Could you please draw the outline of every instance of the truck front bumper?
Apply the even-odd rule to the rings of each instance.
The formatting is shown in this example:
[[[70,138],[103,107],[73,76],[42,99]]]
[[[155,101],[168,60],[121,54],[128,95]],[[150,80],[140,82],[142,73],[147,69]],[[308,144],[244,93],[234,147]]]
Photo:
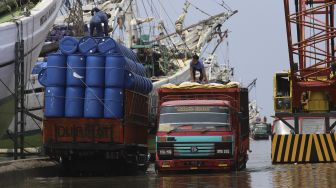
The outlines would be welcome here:
[[[234,165],[234,160],[232,159],[175,159],[173,160],[162,160],[156,161],[156,166],[157,170],[161,172],[166,171],[174,171],[195,170],[230,170]]]
[[[269,135],[267,134],[256,134],[252,136],[254,139],[267,139],[268,140],[269,139]]]

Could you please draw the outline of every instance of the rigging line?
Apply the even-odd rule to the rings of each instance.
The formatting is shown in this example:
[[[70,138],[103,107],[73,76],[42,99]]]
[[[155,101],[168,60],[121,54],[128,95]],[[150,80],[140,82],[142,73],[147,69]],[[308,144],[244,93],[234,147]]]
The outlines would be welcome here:
[[[169,36],[168,38],[169,40],[175,49],[177,52],[178,50],[175,44]],[[176,55],[172,52],[170,52],[172,55],[174,59],[178,59]],[[165,26],[163,26],[163,30],[164,29],[166,33],[168,33]],[[178,60],[177,63],[181,66],[180,62]]]
[[[160,5],[163,9],[168,18],[173,26],[174,26],[174,25],[171,19],[165,9],[160,0],[158,0],[158,1]],[[175,50],[179,51],[178,50],[176,46],[170,37],[168,37],[169,40],[173,45],[175,49]],[[163,28],[167,35],[169,32],[166,30],[168,29],[163,25]]]
[[[190,3],[191,7],[192,6],[197,10],[206,15],[211,17],[211,15],[199,8],[190,2],[191,1],[185,0]]]
[[[158,9],[153,8],[154,2],[153,4],[153,0],[151,0],[151,4],[149,4],[148,0],[147,3],[151,6],[151,10],[152,14],[160,20],[161,20],[161,18],[157,10]],[[155,29],[153,29],[153,37],[155,34]],[[156,24],[154,22],[154,28]]]
[[[28,115],[33,121],[40,130],[42,130],[41,126],[38,124],[35,118]],[[27,120],[27,115],[26,117],[26,122]]]
[[[158,1],[164,12],[168,18],[173,27],[175,27],[175,24],[174,23],[167,12],[160,0],[158,0]],[[168,32],[167,33],[168,35]]]
[[[143,0],[141,0],[142,5],[144,9],[146,15],[148,18],[148,13]]]
[[[153,0],[151,0],[150,7],[152,15],[154,14],[153,11]],[[153,31],[152,36],[155,36],[155,28],[154,30],[155,26],[155,24],[153,21],[152,28],[153,26],[152,33]],[[149,4],[149,0],[147,0],[148,5]]]
[[[35,88],[30,79],[29,78],[28,84],[29,82],[33,91],[33,93],[39,105],[39,107],[42,107],[42,105],[40,101],[36,92],[35,93]],[[27,102],[28,104],[28,99]]]
[[[159,12],[158,13],[157,9],[153,8],[155,9],[152,8],[152,11],[153,15],[160,19],[161,19]],[[153,7],[153,3],[154,4],[152,0],[151,2],[151,6]]]
[[[218,3],[217,1],[217,3],[225,9],[231,12],[232,12],[232,11],[231,7],[224,2],[224,0],[222,0],[222,3]]]
[[[163,9],[165,13],[169,19],[171,23],[173,26],[174,28],[175,26],[175,25],[172,21],[168,14],[164,8],[160,0],[158,0],[159,3]],[[183,41],[181,35],[178,35],[183,42],[187,48],[189,50],[190,50],[185,41]],[[176,46],[170,37],[168,37],[171,42],[176,50],[178,50]],[[166,27],[163,27],[166,32],[166,34],[169,34],[169,32],[168,32]]]
[[[149,31],[148,32],[150,36],[151,34],[152,29],[153,25],[152,22],[150,22],[148,23],[149,27]],[[154,11],[151,9],[153,9],[152,4],[149,3],[149,0],[147,0],[147,4],[148,4],[152,12]],[[143,0],[142,1],[144,8],[145,6],[145,5],[143,1]],[[149,17],[147,14],[147,10],[146,13],[147,17]],[[154,37],[154,32],[153,34]],[[152,30],[154,31],[154,29]]]
[[[231,7],[227,4],[223,1],[225,0],[222,0],[222,4],[226,7],[231,11],[232,11]]]
[[[137,1],[135,1],[135,5],[136,13],[137,15],[134,17],[140,17],[140,9]],[[132,14],[135,15],[134,13]],[[131,11],[133,12],[135,11]]]
[[[178,15],[178,13],[174,6],[171,4],[171,1],[167,1],[169,5],[170,5],[172,10],[173,10],[176,15]]]
[[[232,11],[230,9],[225,6],[224,6],[223,2],[221,3],[220,3],[216,1],[216,3],[225,9],[225,10],[230,11]]]
[[[169,40],[172,44],[176,51],[178,51],[178,50],[175,44],[169,36],[168,38]],[[168,32],[165,26],[163,26],[163,28],[168,35]]]
[[[204,50],[203,49],[199,56],[201,56],[205,53],[207,49],[210,44],[211,43],[207,43],[207,45]]]
[[[0,77],[0,81],[13,96],[14,94],[14,92],[10,90],[10,89],[4,82]]]
[[[141,0],[142,5],[145,11],[147,17],[148,17],[148,13],[144,2],[145,1]],[[151,32],[151,28],[149,28],[149,34]],[[143,28],[142,23],[141,26],[139,25],[140,28]]]

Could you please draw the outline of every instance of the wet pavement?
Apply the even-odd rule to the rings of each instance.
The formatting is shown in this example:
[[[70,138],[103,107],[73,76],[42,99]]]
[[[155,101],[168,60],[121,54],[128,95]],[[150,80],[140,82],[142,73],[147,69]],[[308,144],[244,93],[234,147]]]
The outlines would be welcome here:
[[[336,163],[312,164],[272,165],[270,152],[271,144],[271,140],[263,140],[257,141],[251,140],[251,150],[250,157],[246,170],[237,172],[225,173],[214,173],[206,174],[204,173],[159,175],[155,174],[154,170],[152,165],[146,175],[130,176],[94,177],[58,177],[54,175],[43,177],[36,176],[29,178],[22,178],[12,181],[12,185],[6,184],[10,187],[45,188],[54,188],[58,187],[67,188],[94,188],[98,187],[129,188],[155,187],[170,188],[179,188],[205,187],[209,188],[216,187],[255,187],[259,188],[266,187],[334,187],[336,184]]]

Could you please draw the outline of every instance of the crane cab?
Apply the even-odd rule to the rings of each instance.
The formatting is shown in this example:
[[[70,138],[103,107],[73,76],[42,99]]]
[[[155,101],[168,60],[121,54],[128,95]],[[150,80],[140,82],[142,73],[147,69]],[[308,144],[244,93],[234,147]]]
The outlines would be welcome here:
[[[289,78],[289,73],[287,72],[282,72],[280,73],[276,73],[274,77],[274,109],[276,113],[281,112],[288,112],[288,113],[292,112],[292,97],[291,86],[291,82]]]

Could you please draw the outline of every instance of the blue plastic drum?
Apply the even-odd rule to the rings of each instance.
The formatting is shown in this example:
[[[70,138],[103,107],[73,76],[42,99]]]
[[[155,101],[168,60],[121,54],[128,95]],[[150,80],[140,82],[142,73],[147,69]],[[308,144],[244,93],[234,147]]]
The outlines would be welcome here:
[[[46,87],[45,92],[45,111],[44,113],[45,117],[63,117],[64,115],[65,93],[65,89],[62,87]]]
[[[79,40],[79,42],[78,46],[79,52],[83,53],[81,54],[86,54],[86,55],[95,53],[97,49],[97,44],[96,40],[92,37],[86,36],[88,37],[84,37]]]
[[[130,49],[117,42],[113,39],[109,37],[103,37],[99,42],[98,46],[98,50],[100,53],[109,54],[116,54],[124,56],[132,60],[132,61],[136,61],[137,58],[135,53]]]
[[[138,74],[142,76],[146,76],[146,70],[144,66],[143,65],[143,64],[136,62],[135,61],[136,65],[137,73]]]
[[[65,108],[65,117],[83,117],[84,105],[85,89],[80,87],[67,87],[66,89]]]
[[[67,76],[66,83],[67,81],[67,86],[76,86],[81,87],[79,86],[84,86],[85,78],[85,57],[80,55],[69,55],[67,59]]]
[[[102,38],[99,42],[98,47],[98,51],[101,53],[119,53],[119,52],[116,48],[116,43],[112,38],[108,37],[106,37]]]
[[[62,54],[58,54],[54,53],[55,54],[50,54],[48,55],[47,64],[47,85],[50,86],[65,86],[66,82],[66,56]]]
[[[78,47],[78,40],[75,38],[70,36],[66,36],[60,40],[59,45],[59,49],[60,49],[62,53],[67,55],[72,54],[76,52]]]
[[[87,56],[86,61],[86,77],[85,75],[86,84],[91,87],[104,87],[105,81],[105,56],[93,55],[89,56]]]
[[[150,93],[153,87],[153,86],[150,79],[141,76],[128,71],[125,71],[125,88],[130,90],[146,94]]]
[[[145,82],[146,86],[145,94],[146,93],[150,93],[152,91],[153,87],[152,81],[148,78],[146,78],[144,77]]]
[[[125,78],[125,82],[124,86],[126,89],[133,90],[135,88],[136,84],[136,80],[134,75],[135,74],[129,71],[125,71],[125,75],[123,76],[125,76],[124,80]]]
[[[117,55],[111,55],[106,57],[105,70],[105,86],[108,87],[117,87],[122,88],[124,85],[124,73],[125,69],[124,68],[125,64],[125,60],[123,56]]]
[[[102,88],[98,88],[90,87],[85,89],[84,111],[84,117],[89,118],[102,118],[104,115],[104,104],[103,100],[104,94],[104,89]]]
[[[135,62],[130,59],[126,57],[125,58],[125,70],[132,72],[137,73],[136,66]]]
[[[123,89],[119,88],[106,88],[105,91],[105,98],[104,103],[105,101],[104,114],[104,118],[116,118],[118,119],[123,118],[123,100],[124,96],[123,93]]]
[[[47,68],[43,68],[43,70],[42,68],[38,75],[38,80],[41,85],[45,87],[47,86]]]

